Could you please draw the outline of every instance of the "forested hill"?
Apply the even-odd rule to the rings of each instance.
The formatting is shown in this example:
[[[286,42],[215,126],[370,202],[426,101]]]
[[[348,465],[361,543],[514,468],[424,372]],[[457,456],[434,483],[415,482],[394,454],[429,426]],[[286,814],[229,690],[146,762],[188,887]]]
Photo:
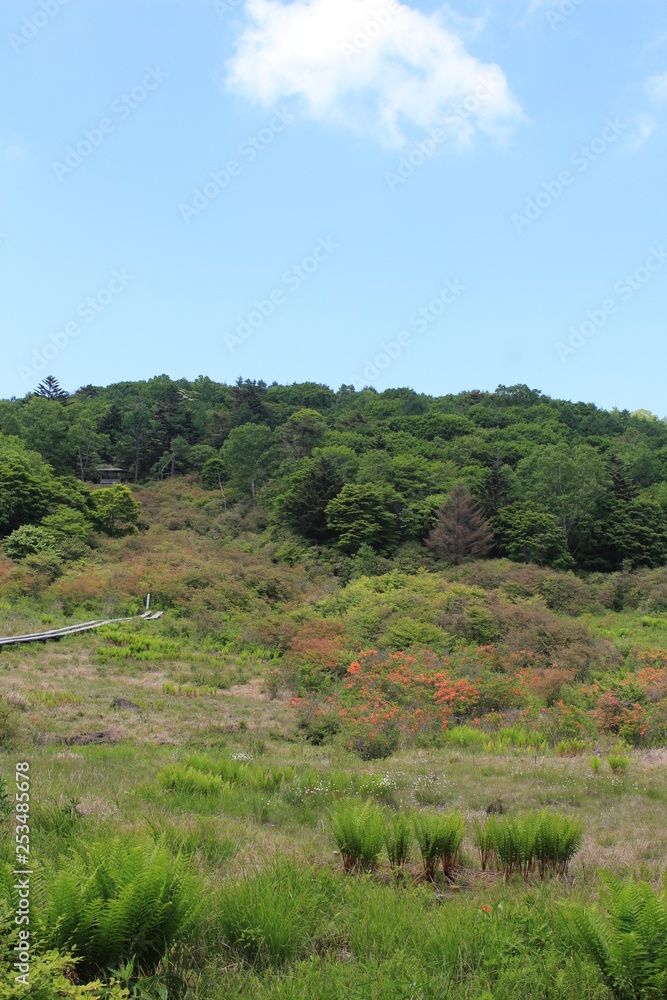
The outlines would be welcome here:
[[[75,521],[83,538],[84,527],[101,523],[98,494],[75,480],[94,480],[97,465],[113,463],[125,469],[130,483],[187,475],[222,493],[226,505],[259,503],[275,528],[319,546],[392,555],[405,545],[421,545],[433,528],[439,509],[444,530],[455,533],[457,517],[463,518],[463,528],[489,540],[471,554],[495,555],[562,568],[603,571],[667,563],[667,422],[646,412],[606,411],[589,404],[554,400],[522,385],[431,398],[406,388],[378,391],[342,386],[337,392],[313,382],[286,386],[246,380],[227,386],[202,377],[193,382],[160,376],[145,382],[125,382],[103,388],[89,385],[68,396],[49,378],[36,394],[0,403],[0,532],[6,553],[14,558],[32,550],[50,533],[70,534]],[[453,488],[462,502],[452,508]]]

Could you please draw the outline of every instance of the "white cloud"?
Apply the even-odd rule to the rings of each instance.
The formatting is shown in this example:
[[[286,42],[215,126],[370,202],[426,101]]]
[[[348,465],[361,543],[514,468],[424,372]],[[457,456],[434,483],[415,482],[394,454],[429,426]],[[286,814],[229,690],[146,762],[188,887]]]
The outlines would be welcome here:
[[[659,124],[654,117],[648,113],[644,113],[635,118],[635,128],[628,142],[628,147],[632,153],[639,150],[651,136]]]
[[[658,102],[662,102],[667,101],[667,72],[662,74],[650,77],[646,83],[645,88],[650,98]]]
[[[26,158],[27,154],[25,150],[21,145],[17,143],[6,145],[0,142],[0,160],[7,162],[14,160]]]
[[[446,21],[445,10],[428,16],[396,0],[293,0],[285,4],[274,0],[246,0],[247,21],[236,41],[236,53],[228,62],[228,89],[269,107],[286,100],[296,104],[304,114],[316,120],[339,124],[393,147],[400,147],[406,140],[429,132],[436,127],[444,128],[458,146],[469,144],[477,130],[502,140],[523,117],[520,106],[509,90],[506,78],[497,64],[485,63],[468,53],[459,34]],[[463,116],[453,109],[467,100]]]

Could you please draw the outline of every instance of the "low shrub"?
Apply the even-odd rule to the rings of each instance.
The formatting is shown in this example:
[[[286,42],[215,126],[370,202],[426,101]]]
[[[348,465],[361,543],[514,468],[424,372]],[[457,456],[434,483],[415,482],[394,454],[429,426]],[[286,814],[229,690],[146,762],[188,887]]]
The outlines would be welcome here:
[[[382,760],[392,756],[399,746],[399,731],[393,719],[378,720],[378,723],[369,727],[367,723],[363,721],[350,724],[346,736],[348,748],[364,761]]]
[[[615,754],[613,753],[608,755],[607,760],[612,772],[616,773],[618,771],[624,773],[627,769],[629,762],[629,760],[627,756],[620,754]]]
[[[343,859],[344,870],[348,872],[355,869],[372,870],[375,866],[385,841],[385,826],[382,814],[376,806],[369,802],[360,805],[356,803],[344,801],[330,812],[331,825],[334,838]]]

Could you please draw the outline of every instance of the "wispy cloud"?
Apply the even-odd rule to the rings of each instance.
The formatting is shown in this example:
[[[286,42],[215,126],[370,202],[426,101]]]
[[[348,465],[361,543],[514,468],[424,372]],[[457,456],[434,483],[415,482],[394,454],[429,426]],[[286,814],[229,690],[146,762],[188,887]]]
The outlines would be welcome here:
[[[267,107],[288,99],[311,119],[343,126],[395,149],[411,138],[440,127],[452,106],[474,94],[484,77],[493,79],[493,93],[468,117],[465,129],[456,130],[456,144],[468,144],[478,131],[503,140],[523,117],[520,105],[511,93],[503,71],[495,64],[483,62],[469,53],[448,8],[429,16],[397,0],[293,0],[287,4],[272,0],[246,0],[246,22],[236,40],[236,52],[228,64],[227,88]]]
[[[647,142],[658,126],[656,119],[650,113],[642,113],[635,119],[633,131],[628,140],[628,144],[627,148],[632,152],[636,152]]]
[[[0,160],[4,162],[9,162],[15,160],[21,160],[27,158],[28,153],[19,143],[7,144],[0,142]]]
[[[667,101],[667,71],[665,73],[653,76],[648,79],[645,85],[646,92],[651,99],[659,103]]]

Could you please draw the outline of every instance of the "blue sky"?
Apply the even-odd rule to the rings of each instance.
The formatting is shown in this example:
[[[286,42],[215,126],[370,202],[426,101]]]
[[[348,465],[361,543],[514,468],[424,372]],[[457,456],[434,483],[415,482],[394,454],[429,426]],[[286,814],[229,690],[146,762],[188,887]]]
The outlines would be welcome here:
[[[667,294],[667,12],[663,0],[460,1],[450,6],[424,0],[90,0],[5,0],[0,7],[0,396],[23,395],[45,374],[55,374],[66,388],[153,376],[234,378],[411,387],[435,394],[524,382],[553,396],[664,414]]]

